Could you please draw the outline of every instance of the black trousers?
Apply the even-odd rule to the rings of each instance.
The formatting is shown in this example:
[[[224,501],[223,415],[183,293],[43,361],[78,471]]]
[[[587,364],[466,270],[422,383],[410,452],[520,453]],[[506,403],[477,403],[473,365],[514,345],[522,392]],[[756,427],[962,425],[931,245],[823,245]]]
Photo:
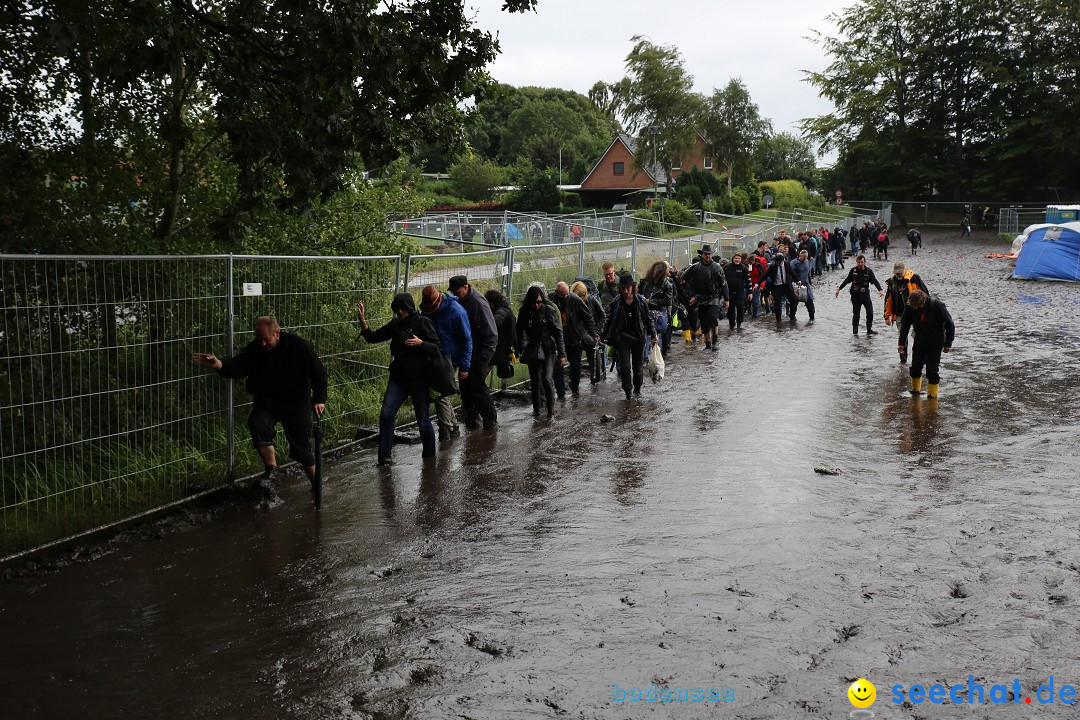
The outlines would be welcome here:
[[[730,302],[727,312],[727,317],[730,329],[742,325],[745,315],[746,307],[745,303],[738,304],[740,303]]]
[[[913,346],[909,373],[911,378],[920,378],[925,364],[927,382],[931,384],[938,384],[940,380],[939,369],[943,346],[930,346],[922,345],[916,342]]]
[[[632,389],[640,389],[643,383],[643,373],[644,341],[638,340],[630,340],[625,337],[618,340],[617,349],[619,360],[619,371],[623,389],[626,393],[630,393]]]
[[[782,311],[782,300],[787,298],[788,310],[788,316],[794,319],[797,302],[793,290],[789,284],[779,285],[775,284],[771,286],[771,291],[773,299],[773,310],[776,318],[780,320]]]
[[[478,416],[482,418],[485,425],[493,424],[498,417],[486,381],[489,368],[486,363],[474,363],[471,368],[468,377],[460,383],[460,392],[466,425],[471,425],[475,423]]]
[[[295,406],[285,406],[257,399],[254,403],[248,419],[248,425],[255,448],[274,445],[275,427],[280,422],[289,446],[289,456],[306,468],[316,464],[311,445],[313,420],[311,404],[307,403]]]
[[[861,308],[865,308],[867,330],[872,329],[873,317],[873,309],[870,293],[852,293],[851,298],[853,309],[853,321],[852,319],[853,332],[857,333],[860,321],[860,312]]]

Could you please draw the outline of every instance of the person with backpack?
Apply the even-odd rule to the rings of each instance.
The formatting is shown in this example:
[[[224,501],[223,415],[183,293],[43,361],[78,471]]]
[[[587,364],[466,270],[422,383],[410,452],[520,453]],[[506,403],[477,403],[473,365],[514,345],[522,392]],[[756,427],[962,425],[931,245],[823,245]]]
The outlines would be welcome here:
[[[913,270],[908,269],[903,262],[897,262],[894,266],[892,275],[886,282],[886,292],[884,312],[884,319],[887,326],[892,326],[894,322],[898,322],[906,309],[907,299],[913,291],[920,290],[929,295],[927,287],[919,275],[915,274]],[[906,350],[900,353],[900,360],[901,364],[908,362]]]
[[[813,264],[809,259],[806,251],[800,251],[797,260],[791,263],[792,273],[796,281],[805,286],[806,290],[806,298],[803,302],[805,303],[809,316],[810,323],[814,321],[815,315],[815,307],[813,290],[812,286]],[[792,319],[795,318],[798,301],[796,295],[796,303],[792,306],[793,308],[789,314]]]
[[[844,252],[846,245],[845,241],[846,233],[842,228],[836,227],[830,237],[829,245],[831,253],[830,264],[829,270],[844,269]]]
[[[513,377],[514,373],[513,363],[516,359],[513,349],[516,338],[516,320],[510,302],[501,291],[494,289],[484,292],[484,298],[487,302],[491,310],[497,333],[497,340],[496,349],[491,361],[492,366],[496,367],[498,377],[505,380]]]
[[[665,358],[669,350],[672,334],[671,320],[672,310],[676,302],[675,295],[675,287],[669,276],[668,263],[662,260],[657,260],[650,268],[643,279],[639,282],[638,293],[645,299],[655,325],[657,333],[661,340],[661,351]]]
[[[927,382],[926,393],[927,399],[937,399],[940,384],[939,365],[942,352],[950,353],[955,335],[955,325],[944,303],[929,297],[923,290],[915,290],[910,295],[900,323],[900,338],[898,350],[902,355],[906,353],[908,330],[914,327],[914,343],[909,374],[911,381],[911,393],[916,396],[922,392],[922,372],[925,365]]]
[[[706,244],[700,250],[701,260],[683,272],[683,276],[690,294],[690,305],[697,310],[707,349],[718,350],[718,337],[717,332],[718,316],[721,306],[726,311],[729,305],[730,296],[724,273],[719,264],[712,260],[713,251],[710,245]]]
[[[871,284],[878,288],[879,297],[884,295],[883,289],[872,270],[866,266],[866,256],[860,253],[856,258],[856,267],[852,268],[845,279],[836,290],[835,297],[839,296],[840,291],[849,284],[851,285],[850,295],[853,307],[853,317],[852,322],[853,334],[858,335],[861,308],[865,308],[866,315],[867,335],[878,334],[872,329],[873,311],[869,288]]]
[[[917,255],[917,250],[921,245],[921,234],[917,228],[910,228],[907,235],[911,248],[910,255],[914,256]]]

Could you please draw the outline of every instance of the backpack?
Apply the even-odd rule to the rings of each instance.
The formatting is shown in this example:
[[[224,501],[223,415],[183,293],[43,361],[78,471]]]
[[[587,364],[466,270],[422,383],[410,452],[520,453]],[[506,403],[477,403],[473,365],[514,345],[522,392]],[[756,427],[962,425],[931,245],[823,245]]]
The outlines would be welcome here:
[[[594,279],[590,277],[579,277],[575,278],[575,282],[582,282],[586,287],[589,297],[599,297],[598,287]]]
[[[908,232],[907,237],[911,244],[918,244],[921,240],[921,236],[920,232],[916,229],[912,229]]]

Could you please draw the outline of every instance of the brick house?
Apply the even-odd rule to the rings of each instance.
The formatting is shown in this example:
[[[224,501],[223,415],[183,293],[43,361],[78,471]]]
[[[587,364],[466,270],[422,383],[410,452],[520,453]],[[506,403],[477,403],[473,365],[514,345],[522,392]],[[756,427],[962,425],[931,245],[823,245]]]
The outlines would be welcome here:
[[[584,207],[609,208],[616,204],[633,202],[636,196],[646,195],[656,186],[662,194],[666,188],[665,170],[662,164],[653,165],[651,157],[642,158],[641,168],[635,166],[636,152],[650,153],[649,142],[643,142],[622,133],[615,138],[590,172],[582,182],[579,190]],[[676,179],[682,171],[695,166],[719,175],[719,164],[714,157],[706,157],[706,144],[704,138],[698,133],[693,149],[671,168],[672,180]]]

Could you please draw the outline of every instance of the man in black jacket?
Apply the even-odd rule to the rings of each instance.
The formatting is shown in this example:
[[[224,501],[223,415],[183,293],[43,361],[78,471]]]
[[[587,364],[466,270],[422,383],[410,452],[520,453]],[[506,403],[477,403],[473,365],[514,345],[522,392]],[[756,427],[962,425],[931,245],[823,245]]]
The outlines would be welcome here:
[[[794,274],[787,255],[783,250],[774,254],[766,275],[768,288],[771,288],[773,312],[777,321],[781,321],[783,301],[787,301],[789,319],[794,320],[797,307],[797,300],[793,290]]]
[[[469,317],[473,341],[473,353],[471,370],[467,378],[461,381],[460,390],[466,428],[476,428],[478,416],[482,418],[485,429],[493,429],[497,423],[497,412],[492,401],[487,383],[487,377],[498,342],[498,333],[490,306],[483,295],[470,287],[466,275],[450,277],[448,290],[456,296]]]
[[[571,293],[567,283],[561,281],[556,284],[553,300],[559,312],[564,335],[564,340],[569,372],[569,389],[574,394],[578,394],[581,372],[582,350],[590,350],[594,347],[599,335],[590,308],[578,295]],[[556,389],[560,398],[564,395],[563,374],[559,373],[556,379]]]
[[[619,283],[620,297],[612,303],[607,313],[607,320],[603,335],[607,343],[616,348],[619,358],[619,370],[626,399],[631,400],[631,390],[635,394],[639,394],[643,381],[643,365],[645,342],[650,341],[654,344],[658,343],[655,325],[644,300],[636,294],[636,285],[630,273],[623,273]]]
[[[729,329],[740,330],[744,318],[748,295],[750,291],[749,270],[748,264],[743,262],[743,255],[735,252],[730,263],[724,268],[725,278],[730,294],[730,302],[727,312],[727,317],[729,324]]]
[[[856,267],[852,268],[845,279],[835,291],[835,297],[839,296],[840,291],[849,284],[851,285],[850,295],[853,307],[853,334],[858,335],[860,309],[865,308],[866,315],[867,335],[877,334],[872,328],[873,312],[869,286],[874,285],[879,290],[879,297],[884,296],[884,292],[872,269],[866,266],[866,257],[860,253],[856,258]]]
[[[327,371],[308,343],[293,333],[283,332],[274,317],[260,316],[254,324],[255,339],[233,357],[222,360],[211,354],[199,353],[193,354],[193,363],[214,369],[222,377],[234,379],[246,378],[246,388],[254,399],[248,423],[254,445],[264,463],[263,479],[272,482],[277,468],[274,440],[276,424],[281,424],[289,445],[289,456],[299,463],[314,484],[315,458],[311,448],[312,428],[312,412],[321,417],[324,412],[327,398]]]
[[[901,318],[899,352],[906,355],[908,329],[914,326],[914,343],[911,359],[910,373],[912,394],[920,394],[922,385],[922,371],[925,363],[927,383],[926,394],[929,399],[937,398],[940,383],[939,366],[942,352],[950,353],[955,334],[955,324],[943,302],[931,298],[921,290],[914,290],[909,295],[906,308]]]
[[[729,306],[730,295],[724,273],[719,264],[712,261],[712,247],[706,243],[700,250],[700,261],[692,265],[684,271],[683,277],[690,292],[690,304],[697,310],[702,331],[705,337],[705,346],[718,351],[717,334],[718,317],[721,306],[726,311]]]

